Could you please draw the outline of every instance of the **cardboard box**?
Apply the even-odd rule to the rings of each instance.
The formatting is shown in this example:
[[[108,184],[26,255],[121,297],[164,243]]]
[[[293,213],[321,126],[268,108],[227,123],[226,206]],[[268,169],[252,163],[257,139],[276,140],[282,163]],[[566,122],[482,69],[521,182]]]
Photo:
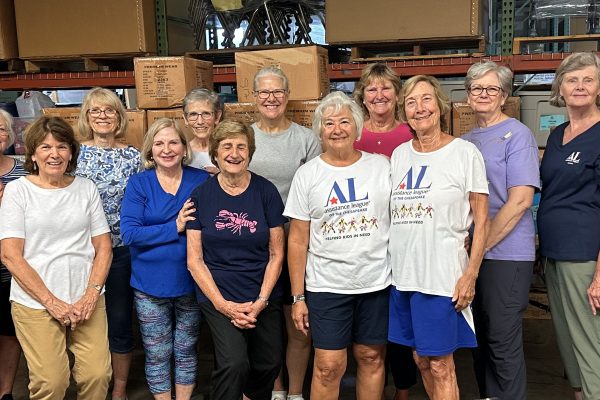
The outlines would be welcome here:
[[[416,2],[409,0],[397,0],[393,1],[385,0],[326,0],[326,42],[330,44],[359,43],[366,43],[376,41],[389,41],[407,39],[443,38],[453,37],[478,36],[483,33],[483,22],[480,6],[480,0],[421,0]]]
[[[237,93],[239,102],[254,102],[253,89],[254,76],[262,67],[273,65],[279,67],[288,77],[290,92],[289,100],[310,100],[322,98],[329,93],[328,58],[327,49],[316,46],[303,46],[297,47],[258,51],[239,52],[235,53]]]
[[[458,137],[459,137],[468,132],[476,126],[476,120],[475,113],[466,102],[452,102],[452,135]],[[507,115],[518,120],[520,119],[520,111],[521,101],[520,97],[509,97],[502,108],[502,111]]]
[[[321,103],[317,100],[310,100],[304,101],[296,100],[288,101],[288,105],[286,111],[286,115],[289,119],[298,124],[306,127],[312,130],[312,122],[315,109]],[[250,124],[255,123],[259,116],[255,103],[246,102],[244,103],[224,103],[224,119],[229,119]]]
[[[213,90],[213,71],[212,62],[199,60],[182,56],[175,57],[156,57],[134,58],[134,65],[135,83],[137,98],[137,106],[144,109],[149,108],[165,108],[180,107],[187,92],[194,88],[200,87]]]
[[[16,31],[14,5],[13,0],[0,0],[0,59],[5,60],[18,58],[17,33]]]
[[[15,8],[19,54],[19,58],[28,58],[136,53],[156,53],[157,49],[156,39],[155,0],[104,0],[99,2],[94,0],[63,0],[59,1],[16,0]]]
[[[147,129],[146,126],[145,110],[127,110],[128,124],[128,130],[125,136],[117,140],[120,142],[141,149],[145,133]],[[60,108],[46,108],[42,109],[42,115],[61,117],[73,127],[76,139],[80,142],[84,140],[79,133],[77,124],[79,119],[80,109],[79,107],[64,107]]]
[[[187,138],[190,140],[194,137],[192,129],[188,127],[186,127],[183,115],[183,108],[174,108],[172,109],[164,109],[146,110],[146,119],[148,128],[157,120],[161,118],[167,118],[174,119],[178,123],[180,127],[184,132]]]

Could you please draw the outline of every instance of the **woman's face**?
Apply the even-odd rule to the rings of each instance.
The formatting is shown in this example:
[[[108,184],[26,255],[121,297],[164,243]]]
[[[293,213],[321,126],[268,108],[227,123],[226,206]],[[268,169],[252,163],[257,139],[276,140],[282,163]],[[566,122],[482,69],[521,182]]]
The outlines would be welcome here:
[[[154,138],[152,148],[152,156],[156,164],[157,168],[169,169],[181,167],[183,158],[186,152],[186,147],[182,142],[175,128],[171,127],[166,127],[157,132]]]
[[[358,136],[357,127],[350,109],[347,107],[342,107],[339,112],[335,114],[331,111],[329,114],[325,113],[322,124],[321,133],[321,139],[327,152],[331,150],[336,151],[351,150]]]
[[[191,128],[196,138],[206,140],[209,138],[220,119],[221,115],[215,113],[214,109],[210,103],[206,101],[196,101],[191,103],[187,107],[187,111],[184,116],[185,125]]]
[[[250,161],[248,141],[246,136],[242,135],[237,135],[223,140],[218,144],[216,159],[218,165],[217,165],[221,172],[230,175],[238,175],[246,171]]]
[[[9,137],[8,128],[9,128],[3,118],[0,118],[0,158],[4,152],[8,149],[9,145]]]
[[[467,102],[476,114],[490,114],[500,111],[508,95],[503,92],[498,76],[495,72],[490,71],[478,79],[472,81],[468,93]]]
[[[93,103],[87,113],[88,122],[93,132],[102,135],[114,135],[120,127],[120,117],[117,111],[113,107],[103,104]]]
[[[600,95],[600,83],[598,77],[598,69],[594,66],[587,66],[587,67],[564,74],[562,82],[560,86],[560,95],[564,98],[565,104],[569,107],[584,107],[595,106],[597,97]]]
[[[363,97],[363,102],[367,109],[370,116],[377,115],[383,116],[394,115],[396,109],[396,105],[398,101],[398,94],[390,81],[386,79],[379,79],[373,81],[364,88]]]
[[[429,82],[421,81],[416,84],[411,92],[406,95],[404,107],[406,116],[409,124],[417,133],[426,132],[432,129],[440,126],[440,110],[438,105],[434,87]]]
[[[65,142],[58,141],[52,134],[48,133],[40,144],[36,148],[32,157],[32,159],[37,165],[40,177],[60,177],[65,174],[69,163],[72,157],[71,147]]]
[[[275,75],[267,75],[258,79],[258,83],[255,95],[257,108],[262,118],[269,120],[276,120],[282,117],[285,113],[288,101],[289,93],[284,89],[283,80],[279,77]]]

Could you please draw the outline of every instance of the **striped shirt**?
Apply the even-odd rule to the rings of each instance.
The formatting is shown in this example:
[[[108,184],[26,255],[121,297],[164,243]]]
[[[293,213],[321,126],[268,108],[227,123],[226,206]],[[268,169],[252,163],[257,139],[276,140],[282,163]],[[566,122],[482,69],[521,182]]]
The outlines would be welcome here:
[[[28,174],[23,168],[23,164],[20,161],[16,160],[15,161],[12,169],[5,174],[0,176],[0,181],[5,185],[10,182]],[[5,282],[10,281],[11,277],[10,273],[5,266],[0,263],[0,282]]]

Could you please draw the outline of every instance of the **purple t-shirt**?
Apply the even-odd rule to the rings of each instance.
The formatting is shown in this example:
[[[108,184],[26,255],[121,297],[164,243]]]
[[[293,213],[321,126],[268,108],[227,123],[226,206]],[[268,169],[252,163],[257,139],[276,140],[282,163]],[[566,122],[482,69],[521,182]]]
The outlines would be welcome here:
[[[386,157],[390,158],[395,148],[413,138],[413,136],[407,124],[401,122],[394,130],[387,132],[372,132],[363,127],[363,129],[360,140],[355,142],[354,147],[355,149],[364,151],[369,153],[386,155]]]
[[[191,197],[197,206],[196,219],[187,223],[187,229],[200,230],[204,260],[221,294],[226,300],[239,302],[254,301],[259,294],[269,257],[269,245],[270,229],[284,224],[288,220],[283,215],[283,203],[275,185],[263,177],[252,173],[250,184],[244,192],[236,196],[229,195],[220,187],[216,174],[193,191]],[[272,291],[270,299],[281,297],[282,293],[278,283]],[[196,286],[198,302],[209,301]]]
[[[535,188],[540,188],[538,152],[537,144],[532,133],[528,127],[512,117],[495,125],[485,128],[476,128],[461,137],[465,140],[472,142],[480,151],[484,158],[489,187],[489,214],[492,219],[508,199],[508,189],[517,186],[531,186]],[[508,235],[484,255],[486,259],[518,261],[535,261],[535,229],[532,213],[527,210],[522,218]]]

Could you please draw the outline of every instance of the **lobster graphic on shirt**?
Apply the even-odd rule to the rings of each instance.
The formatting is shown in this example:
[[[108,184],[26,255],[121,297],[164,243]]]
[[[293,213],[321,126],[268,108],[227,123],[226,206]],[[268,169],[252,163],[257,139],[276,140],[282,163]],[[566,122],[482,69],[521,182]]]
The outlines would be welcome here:
[[[218,215],[215,219],[215,226],[217,230],[229,229],[232,233],[241,235],[242,229],[244,227],[248,228],[250,233],[255,233],[256,231],[257,221],[251,221],[247,219],[248,215],[247,213],[238,213],[232,212],[225,210],[220,210]]]

